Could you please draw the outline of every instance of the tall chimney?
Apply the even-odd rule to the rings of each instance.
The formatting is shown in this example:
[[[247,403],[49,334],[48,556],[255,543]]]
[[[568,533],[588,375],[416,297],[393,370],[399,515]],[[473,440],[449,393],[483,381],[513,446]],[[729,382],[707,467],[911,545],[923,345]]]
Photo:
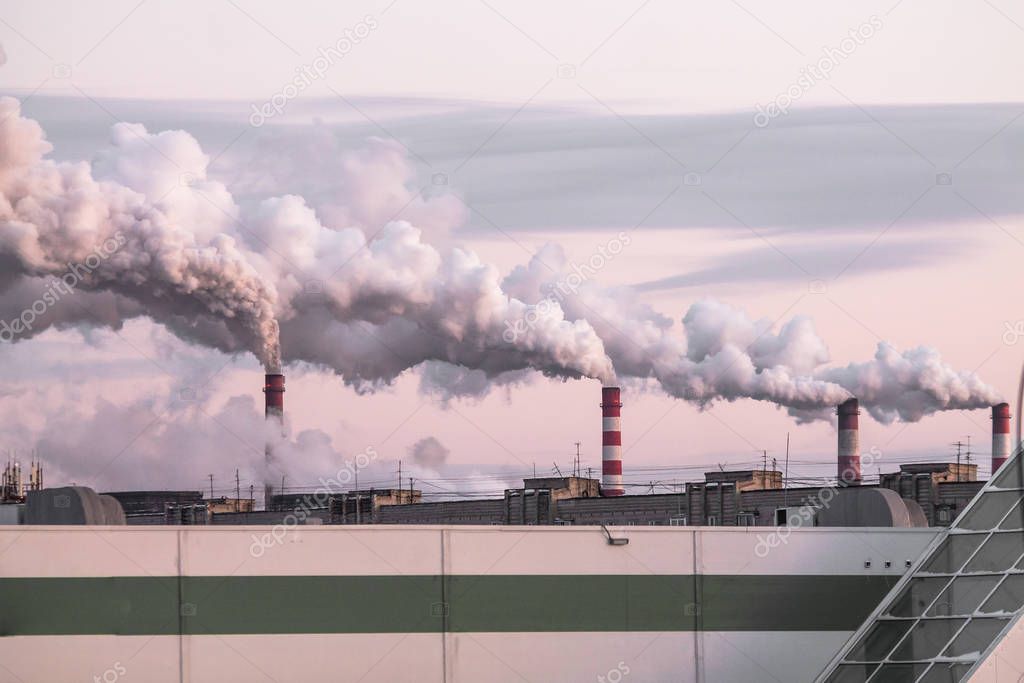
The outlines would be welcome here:
[[[1009,458],[1012,449],[1010,431],[1011,415],[1008,403],[1003,402],[992,407],[992,448],[991,471],[993,476],[1003,463]]]
[[[858,417],[859,413],[859,404],[857,398],[852,398],[838,405],[838,486],[845,486],[859,485],[861,481],[859,431]]]
[[[270,421],[275,421],[282,434],[284,429],[283,415],[284,411],[285,378],[283,374],[269,373],[265,375],[265,384],[263,390],[265,394],[265,420]],[[269,480],[270,467],[274,460],[273,443],[268,437],[265,447],[265,458],[267,473],[267,480],[264,487],[264,508],[270,511],[273,487]]]
[[[285,382],[284,374],[265,374],[265,385],[263,390],[265,394],[265,415],[268,420],[274,417],[279,421],[283,421]]]
[[[623,486],[622,473],[621,432],[621,403],[619,387],[602,387],[602,394],[602,472],[601,495],[605,497],[624,495],[625,491]]]

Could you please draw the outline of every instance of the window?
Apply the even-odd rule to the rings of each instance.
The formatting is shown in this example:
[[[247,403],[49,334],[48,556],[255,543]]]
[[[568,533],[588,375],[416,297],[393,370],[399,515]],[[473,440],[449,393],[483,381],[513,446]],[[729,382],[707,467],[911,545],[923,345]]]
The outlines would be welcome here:
[[[875,616],[863,625],[828,669],[824,679],[830,683],[893,683],[912,680],[918,683],[952,683],[966,679],[1024,606],[1024,533],[1024,457],[1019,450],[957,518],[955,506],[945,505],[936,508],[936,522],[950,526],[914,574],[904,579],[899,590],[885,601]]]
[[[908,681],[916,681],[918,677],[927,669],[928,664],[904,664],[890,664],[882,665],[870,680],[874,683],[902,683]]]
[[[1024,529],[1024,500],[1020,500],[1003,521],[999,524],[999,529],[1004,530],[1020,530]]]
[[[922,568],[925,573],[953,573],[958,571],[987,537],[983,534],[959,534],[948,536]]]
[[[683,515],[677,515],[669,518],[669,526],[687,526],[687,516]]]
[[[718,526],[718,517],[713,515],[707,517],[706,526]]]
[[[968,616],[974,613],[985,598],[989,595],[999,582],[1001,577],[997,576],[963,576],[955,579],[938,598],[927,614],[931,616]]]
[[[877,664],[844,664],[839,666],[828,680],[827,683],[865,683],[878,666]]]
[[[947,525],[951,523],[953,515],[951,507],[943,506],[936,509],[937,523],[941,525]]]
[[[922,660],[939,656],[947,644],[965,623],[965,619],[936,619],[919,621],[891,655],[892,660],[903,661]]]
[[[775,522],[776,526],[789,526],[800,527],[817,526],[817,515],[820,508],[810,506],[777,508],[775,512]]]
[[[1000,572],[1008,570],[1014,566],[1024,553],[1024,537],[1018,533],[1003,533],[992,534],[989,539],[966,565],[963,572]]]
[[[970,530],[989,530],[999,524],[1010,510],[1021,499],[1018,491],[993,491],[987,493],[983,493],[979,499],[975,501],[970,510],[958,524],[959,528]]]
[[[916,577],[911,580],[892,604],[887,614],[894,617],[917,617],[922,615],[927,607],[931,604],[940,592],[948,585],[949,581],[948,577]]]
[[[898,621],[880,621],[860,641],[847,656],[847,661],[854,662],[866,662],[882,660],[900,640],[906,633],[912,622]]]
[[[982,607],[980,611],[985,613],[1008,612],[1014,612],[1024,606],[1024,575],[1017,574],[1008,576]]]
[[[752,526],[756,525],[756,516],[754,513],[746,512],[742,512],[737,515],[736,522],[737,526]]]
[[[1004,619],[975,618],[961,631],[943,653],[947,657],[953,658],[962,657],[971,653],[983,651],[1002,631],[1009,621]]]

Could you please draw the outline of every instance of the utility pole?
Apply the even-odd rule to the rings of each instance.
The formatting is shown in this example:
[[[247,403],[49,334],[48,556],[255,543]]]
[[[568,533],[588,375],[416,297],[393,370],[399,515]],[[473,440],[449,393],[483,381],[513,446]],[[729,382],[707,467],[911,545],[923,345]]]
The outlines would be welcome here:
[[[785,464],[785,468],[783,481],[784,495],[784,507],[787,507],[788,503],[788,469],[790,445],[790,435],[787,431],[787,434]]]
[[[963,445],[959,440],[953,444],[957,447],[956,462],[956,481],[959,482],[960,480],[961,451]]]
[[[254,509],[254,485],[250,483],[250,503],[249,510],[251,513]]]
[[[356,524],[360,524],[360,498],[359,494],[358,471],[358,466],[354,467],[355,487],[355,494],[356,498],[355,502]]]
[[[210,499],[212,502],[214,496],[213,483],[214,476],[212,473],[208,475],[210,483]]]
[[[398,490],[401,491],[402,485],[402,462],[400,459],[398,462]]]
[[[967,443],[966,460],[966,464],[969,470],[971,463],[971,436],[967,434]]]
[[[579,477],[581,472],[580,471],[580,452],[581,442],[575,442],[576,448],[576,457],[574,469],[574,476]]]
[[[414,479],[413,477],[409,477],[409,502],[412,503],[413,501],[413,483]]]
[[[240,484],[239,471],[236,467],[236,490],[235,509],[235,513],[240,512]]]

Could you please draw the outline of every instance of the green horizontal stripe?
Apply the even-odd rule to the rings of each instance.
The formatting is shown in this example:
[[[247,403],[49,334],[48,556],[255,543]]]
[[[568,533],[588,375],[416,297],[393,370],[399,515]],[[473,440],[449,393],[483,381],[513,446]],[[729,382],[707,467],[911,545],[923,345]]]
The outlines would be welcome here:
[[[177,577],[114,577],[110,578],[32,578],[0,579],[0,635],[61,635],[65,634],[174,635],[179,632],[177,617]]]
[[[702,630],[713,631],[751,630],[758,631],[849,631],[856,630],[898,581],[898,576],[718,576],[702,576],[704,601],[708,608],[703,611]],[[747,628],[736,628],[743,623]]]
[[[441,576],[248,576],[244,577],[188,577],[183,580],[183,602],[186,606],[183,629],[186,634],[319,633],[402,633],[441,632],[443,610],[438,607],[431,611],[432,604],[441,602]]]
[[[540,575],[449,576],[450,630],[458,632],[579,631],[693,631],[697,626],[694,576],[642,575]]]
[[[250,576],[202,577],[0,578],[0,636],[117,634],[128,635],[324,633],[546,632],[595,631],[780,631],[855,630],[898,579],[892,576],[572,575],[463,575],[446,577],[434,576]]]

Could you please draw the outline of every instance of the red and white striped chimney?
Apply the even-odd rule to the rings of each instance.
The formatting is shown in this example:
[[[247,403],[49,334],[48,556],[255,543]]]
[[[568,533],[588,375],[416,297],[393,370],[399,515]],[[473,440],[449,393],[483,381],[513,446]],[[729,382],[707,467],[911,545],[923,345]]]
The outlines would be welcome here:
[[[602,472],[601,495],[605,497],[625,495],[622,476],[621,427],[621,400],[619,387],[602,387],[602,428],[603,432],[602,447]]]
[[[851,398],[838,406],[838,486],[845,486],[860,485],[861,479],[859,432],[859,404],[857,398]]]
[[[273,417],[283,422],[285,382],[285,378],[283,374],[265,374],[265,385],[263,390],[265,394],[265,418],[269,420]]]
[[[284,404],[285,378],[283,374],[269,373],[265,375],[265,384],[263,389],[265,396],[265,420],[269,422],[275,422],[278,430],[284,435]],[[265,445],[265,461],[268,479],[271,466],[275,460],[273,440],[268,433]],[[273,492],[273,485],[267,480],[264,486],[264,508],[270,511]]]
[[[1012,449],[1010,431],[1011,415],[1008,403],[1003,402],[992,407],[992,448],[991,471],[993,476],[1010,456]]]

